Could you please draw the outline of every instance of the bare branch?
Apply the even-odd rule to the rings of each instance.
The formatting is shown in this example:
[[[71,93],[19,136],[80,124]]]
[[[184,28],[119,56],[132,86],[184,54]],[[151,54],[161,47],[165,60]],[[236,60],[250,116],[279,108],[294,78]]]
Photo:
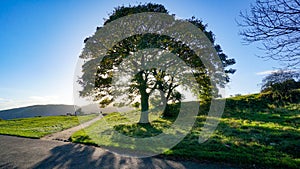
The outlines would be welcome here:
[[[299,0],[257,0],[255,5],[251,5],[249,13],[247,12],[240,12],[240,17],[242,18],[242,22],[237,24],[245,29],[239,33],[243,37],[244,43],[249,44],[255,42],[260,42],[263,44],[263,48],[266,52],[266,55],[262,58],[269,58],[280,61],[282,63],[286,66],[292,68],[299,68],[300,46],[300,4]]]

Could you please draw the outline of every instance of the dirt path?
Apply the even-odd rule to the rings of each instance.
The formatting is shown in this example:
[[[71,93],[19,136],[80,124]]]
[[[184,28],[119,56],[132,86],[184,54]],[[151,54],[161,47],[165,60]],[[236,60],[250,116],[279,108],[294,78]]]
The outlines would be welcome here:
[[[118,155],[97,147],[67,142],[45,140],[24,138],[0,135],[0,168],[7,169],[15,168],[22,169],[32,168],[35,169],[70,169],[74,168],[79,169],[85,169],[87,168],[92,169],[96,168],[107,169],[128,169],[132,168],[141,169],[174,169],[172,168],[181,169],[238,169],[235,167],[220,164],[202,163],[198,163],[187,161],[177,161],[153,157],[145,158],[141,158],[125,157]]]
[[[87,122],[83,123],[79,125],[60,132],[50,134],[45,136],[40,139],[44,140],[52,140],[68,142],[70,140],[68,140],[73,133],[86,127],[99,120],[104,116],[100,114],[100,115],[93,119]]]

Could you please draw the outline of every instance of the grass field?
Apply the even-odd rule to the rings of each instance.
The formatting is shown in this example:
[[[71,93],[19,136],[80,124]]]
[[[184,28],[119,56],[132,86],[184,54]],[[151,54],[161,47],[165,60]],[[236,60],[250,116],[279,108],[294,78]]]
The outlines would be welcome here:
[[[48,134],[58,132],[63,130],[80,124],[77,116],[48,116],[46,117],[22,118],[23,119],[1,120],[0,121],[0,134],[19,136],[26,137],[35,138],[39,138]],[[90,120],[96,116],[97,115],[86,115],[88,116],[83,116],[79,117],[81,122]]]
[[[250,95],[248,96],[241,96],[233,98],[227,100],[228,104],[217,128],[212,137],[204,143],[198,145],[198,140],[199,134],[206,118],[205,113],[199,115],[191,133],[186,136],[181,142],[170,150],[164,152],[163,156],[167,156],[172,158],[189,159],[199,161],[209,161],[234,164],[246,168],[299,168],[300,164],[300,104],[291,104],[284,106],[276,106],[271,104],[265,103],[258,99],[259,95]],[[151,116],[152,120],[151,125],[140,125],[136,124],[137,120],[139,116],[138,112],[132,112],[127,114],[113,113],[100,120],[84,130],[81,130],[73,134],[71,138],[73,142],[78,142],[88,144],[92,144],[105,147],[117,147],[121,149],[134,149],[134,145],[130,145],[130,140],[124,141],[120,144],[114,141],[115,139],[112,133],[113,130],[131,137],[145,137],[154,136],[160,133],[171,125],[174,119],[162,119],[157,116]],[[128,119],[134,119],[130,122]]]

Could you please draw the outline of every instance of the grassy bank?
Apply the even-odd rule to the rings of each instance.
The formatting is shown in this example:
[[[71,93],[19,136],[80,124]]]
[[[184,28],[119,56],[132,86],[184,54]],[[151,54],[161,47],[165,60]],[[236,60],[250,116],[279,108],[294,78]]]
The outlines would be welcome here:
[[[163,155],[168,157],[201,161],[221,162],[233,164],[247,168],[299,168],[300,164],[300,124],[300,104],[293,104],[278,106],[269,103],[261,102],[259,93],[258,95],[241,96],[233,98],[227,99],[227,103],[224,113],[216,130],[209,140],[202,144],[198,144],[198,138],[206,117],[205,113],[200,113],[192,130],[181,142],[170,150],[166,151]],[[147,125],[140,125],[136,124],[139,114],[130,113],[128,114],[112,113],[84,130],[81,130],[73,134],[71,138],[73,142],[78,142],[88,144],[92,144],[105,147],[116,147],[122,149],[134,149],[134,145],[130,145],[130,141],[123,141],[123,144],[118,144],[114,139],[113,130],[131,137],[145,137],[154,136],[160,133],[171,125],[174,119],[162,119],[158,116],[152,117],[152,121],[151,126]],[[135,119],[130,122],[129,119]]]
[[[251,168],[299,168],[300,164],[300,141],[300,106],[297,104],[292,104],[288,106],[278,107],[272,107],[262,110],[253,111],[251,108],[232,111],[228,108],[224,113],[217,128],[212,137],[206,142],[202,144],[197,144],[197,139],[202,126],[202,122],[198,122],[194,127],[193,131],[179,144],[172,149],[164,153],[175,157],[185,157],[197,160],[205,160],[223,162]],[[207,118],[201,114],[198,118],[201,120]]]
[[[0,134],[11,135],[25,137],[35,138],[39,138],[48,134],[58,132],[71,127],[76,126],[80,124],[77,116],[49,116],[45,117],[23,118],[22,119],[2,120],[0,120]],[[83,116],[79,117],[81,122],[90,120],[96,116],[97,115],[86,115],[88,116]]]

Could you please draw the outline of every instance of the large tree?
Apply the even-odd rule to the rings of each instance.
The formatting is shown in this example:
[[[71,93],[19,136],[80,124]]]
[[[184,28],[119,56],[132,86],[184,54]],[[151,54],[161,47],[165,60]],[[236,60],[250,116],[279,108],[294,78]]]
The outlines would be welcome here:
[[[269,58],[280,61],[285,66],[299,69],[300,63],[300,0],[257,0],[255,4],[251,6],[250,12],[241,12],[240,15],[243,21],[238,24],[245,28],[241,33],[245,41],[249,43],[256,42],[260,42],[263,44],[263,48],[266,52],[266,55],[261,57]]]
[[[178,91],[180,85],[182,89],[189,88],[194,94],[203,99],[207,99],[211,97],[212,87],[208,75],[208,70],[204,65],[199,57],[186,44],[168,36],[148,33],[146,34],[139,34],[131,36],[117,43],[111,48],[108,51],[101,61],[97,62],[97,58],[86,61],[83,67],[83,74],[79,81],[83,88],[79,95],[84,96],[92,96],[95,100],[99,100],[101,105],[107,105],[113,102],[119,102],[127,104],[134,102],[139,98],[141,105],[141,113],[140,123],[148,123],[149,97],[154,91],[158,91],[164,104],[181,101],[184,96]],[[109,23],[119,18],[132,14],[144,12],[153,12],[168,13],[164,6],[152,3],[143,5],[125,7],[123,6],[116,8],[109,18],[105,21],[104,26]],[[215,39],[212,32],[206,30],[206,26],[200,20],[193,17],[187,20],[203,31],[211,43],[213,44],[222,63],[222,66],[226,67],[235,64],[235,59],[228,59],[228,56],[223,53],[220,45],[215,44]],[[98,66],[95,75],[94,87],[90,87],[88,80],[90,76],[89,67],[96,63]],[[193,77],[196,84],[191,85],[192,81],[189,75],[191,71],[181,68],[182,63],[191,68]],[[114,81],[115,77],[117,73],[124,79],[129,79],[124,83]],[[226,69],[225,80],[227,83],[229,80],[228,74],[234,73],[235,69]],[[87,38],[84,43],[88,43],[90,38]],[[173,55],[180,59],[174,59]],[[98,27],[97,30],[102,29],[102,27]],[[120,100],[120,95],[123,101]],[[131,77],[125,77],[131,75]],[[81,57],[84,58],[83,54]]]

